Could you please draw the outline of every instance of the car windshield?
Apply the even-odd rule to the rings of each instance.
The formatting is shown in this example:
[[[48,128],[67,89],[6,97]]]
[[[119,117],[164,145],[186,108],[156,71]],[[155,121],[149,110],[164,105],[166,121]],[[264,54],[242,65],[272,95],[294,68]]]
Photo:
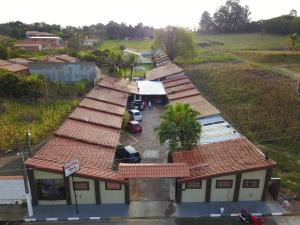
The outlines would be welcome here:
[[[140,112],[135,112],[134,114],[135,116],[139,116],[140,114]]]

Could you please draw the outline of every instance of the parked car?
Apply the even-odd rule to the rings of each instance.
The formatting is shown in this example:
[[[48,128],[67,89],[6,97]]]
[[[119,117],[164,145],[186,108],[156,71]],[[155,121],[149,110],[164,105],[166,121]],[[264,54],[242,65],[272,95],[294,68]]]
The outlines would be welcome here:
[[[141,124],[137,121],[133,120],[134,121],[129,121],[127,125],[127,130],[131,132],[132,133],[142,133],[142,128]]]
[[[140,121],[138,122],[142,121],[142,115],[140,111],[135,109],[131,109],[133,110],[129,110],[130,121],[131,120]]]
[[[135,100],[131,102],[130,103],[130,109],[144,110],[144,102],[140,100]]]
[[[141,156],[137,150],[133,147],[132,146],[128,146],[118,145],[117,148],[115,157],[115,161],[119,163],[140,163],[141,161]]]

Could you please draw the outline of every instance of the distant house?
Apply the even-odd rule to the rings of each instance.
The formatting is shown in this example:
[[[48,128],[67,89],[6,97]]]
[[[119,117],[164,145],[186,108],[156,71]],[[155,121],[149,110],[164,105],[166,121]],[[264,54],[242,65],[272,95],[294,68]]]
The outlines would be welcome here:
[[[86,38],[82,40],[82,46],[89,47],[93,47],[97,46],[97,45],[99,41],[99,39],[93,38]]]
[[[25,33],[26,37],[26,38],[35,37],[45,37],[54,36],[53,34],[46,32],[32,31],[28,31]]]
[[[101,74],[100,68],[94,63],[88,62],[74,63],[66,62],[62,63],[44,62],[30,62],[29,65],[29,72],[32,74],[39,74],[43,76],[47,79],[53,82],[63,82],[70,83],[78,81],[85,79],[87,80],[96,82],[100,78]]]
[[[34,43],[22,42],[18,42],[20,43],[16,43],[14,46],[15,49],[22,49],[28,51],[40,51],[44,48],[43,47],[41,43]]]
[[[57,55],[55,56],[46,56],[40,61],[45,62],[51,62],[56,63],[54,62],[61,63],[66,63],[64,62],[74,63],[78,62],[78,59],[74,57],[66,55]]]
[[[44,47],[42,48],[55,48],[62,47],[63,43],[62,44],[62,39],[60,37],[50,36],[43,36],[39,37],[33,36],[35,37],[29,37],[28,40],[35,44],[40,44]]]

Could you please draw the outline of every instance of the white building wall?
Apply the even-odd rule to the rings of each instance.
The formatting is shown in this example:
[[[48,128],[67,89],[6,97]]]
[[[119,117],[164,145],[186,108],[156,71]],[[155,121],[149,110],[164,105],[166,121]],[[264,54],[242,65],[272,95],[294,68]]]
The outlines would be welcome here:
[[[89,190],[76,190],[77,203],[80,204],[96,204],[95,189],[95,187],[94,180],[83,178],[78,177],[74,177],[74,182],[78,181],[81,182],[88,182],[89,184]],[[73,189],[73,184],[71,176],[69,180],[70,184],[70,188],[72,204],[75,204],[75,197]]]
[[[202,188],[200,189],[184,189],[183,187],[182,194],[182,202],[205,202],[206,186],[206,180],[202,180]],[[184,187],[184,184],[183,185]]]
[[[25,192],[24,182],[22,176],[0,176],[0,204],[17,204],[15,203],[21,204],[26,201]]]
[[[230,176],[226,176],[214,178],[212,179],[211,192],[211,196],[210,201],[233,201],[233,197],[234,193],[235,183],[236,175],[228,175]],[[218,180],[233,180],[233,184],[231,188],[216,188],[216,181]]]
[[[105,187],[105,182],[100,181],[99,184],[101,200],[101,204],[107,204],[120,203],[124,204],[125,202],[125,186],[123,185],[121,185],[121,190],[106,190]]]
[[[245,173],[243,173],[241,179],[241,183],[239,197],[238,201],[260,201],[262,197],[262,194],[265,182],[266,170],[260,170],[258,171],[251,172]],[[259,179],[259,188],[243,188],[243,180],[246,179]]]

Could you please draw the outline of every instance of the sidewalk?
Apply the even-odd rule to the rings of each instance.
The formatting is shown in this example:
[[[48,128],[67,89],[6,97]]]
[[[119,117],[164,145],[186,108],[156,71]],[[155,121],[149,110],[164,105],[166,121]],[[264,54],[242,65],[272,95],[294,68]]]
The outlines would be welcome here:
[[[169,215],[168,213],[168,203],[164,201],[151,201],[147,202],[143,201],[134,201],[130,205],[118,204],[90,205],[79,205],[79,215],[76,214],[76,209],[74,205],[56,205],[38,206],[34,207],[34,217],[25,217],[25,221],[36,221],[77,220],[110,220],[116,218],[122,219],[135,218],[165,218],[172,217],[181,218],[210,217],[233,216],[237,216],[241,208],[245,208],[250,212],[256,215],[268,216],[273,215],[283,215],[288,212],[277,202],[262,202],[258,201],[252,202],[221,202],[199,203],[183,203],[177,205],[175,212]],[[224,212],[220,213],[220,208],[224,208]]]
[[[33,208],[34,214],[32,217],[25,216],[25,221],[55,221],[60,220],[64,221],[69,220],[108,220],[116,217],[119,218],[119,217],[124,218],[128,218],[128,205],[120,204],[112,204],[94,205],[85,205],[78,205],[78,210],[79,212],[77,216],[76,209],[75,205],[43,205],[37,206]]]
[[[243,202],[221,202],[199,203],[184,203],[178,204],[175,213],[171,216],[178,217],[208,217],[231,216],[236,216],[240,211],[243,208],[247,209],[250,213],[257,215],[269,216],[267,215],[282,215],[287,212],[279,203],[272,201],[265,202],[257,201],[247,201]],[[221,208],[224,208],[224,212],[221,214]]]

